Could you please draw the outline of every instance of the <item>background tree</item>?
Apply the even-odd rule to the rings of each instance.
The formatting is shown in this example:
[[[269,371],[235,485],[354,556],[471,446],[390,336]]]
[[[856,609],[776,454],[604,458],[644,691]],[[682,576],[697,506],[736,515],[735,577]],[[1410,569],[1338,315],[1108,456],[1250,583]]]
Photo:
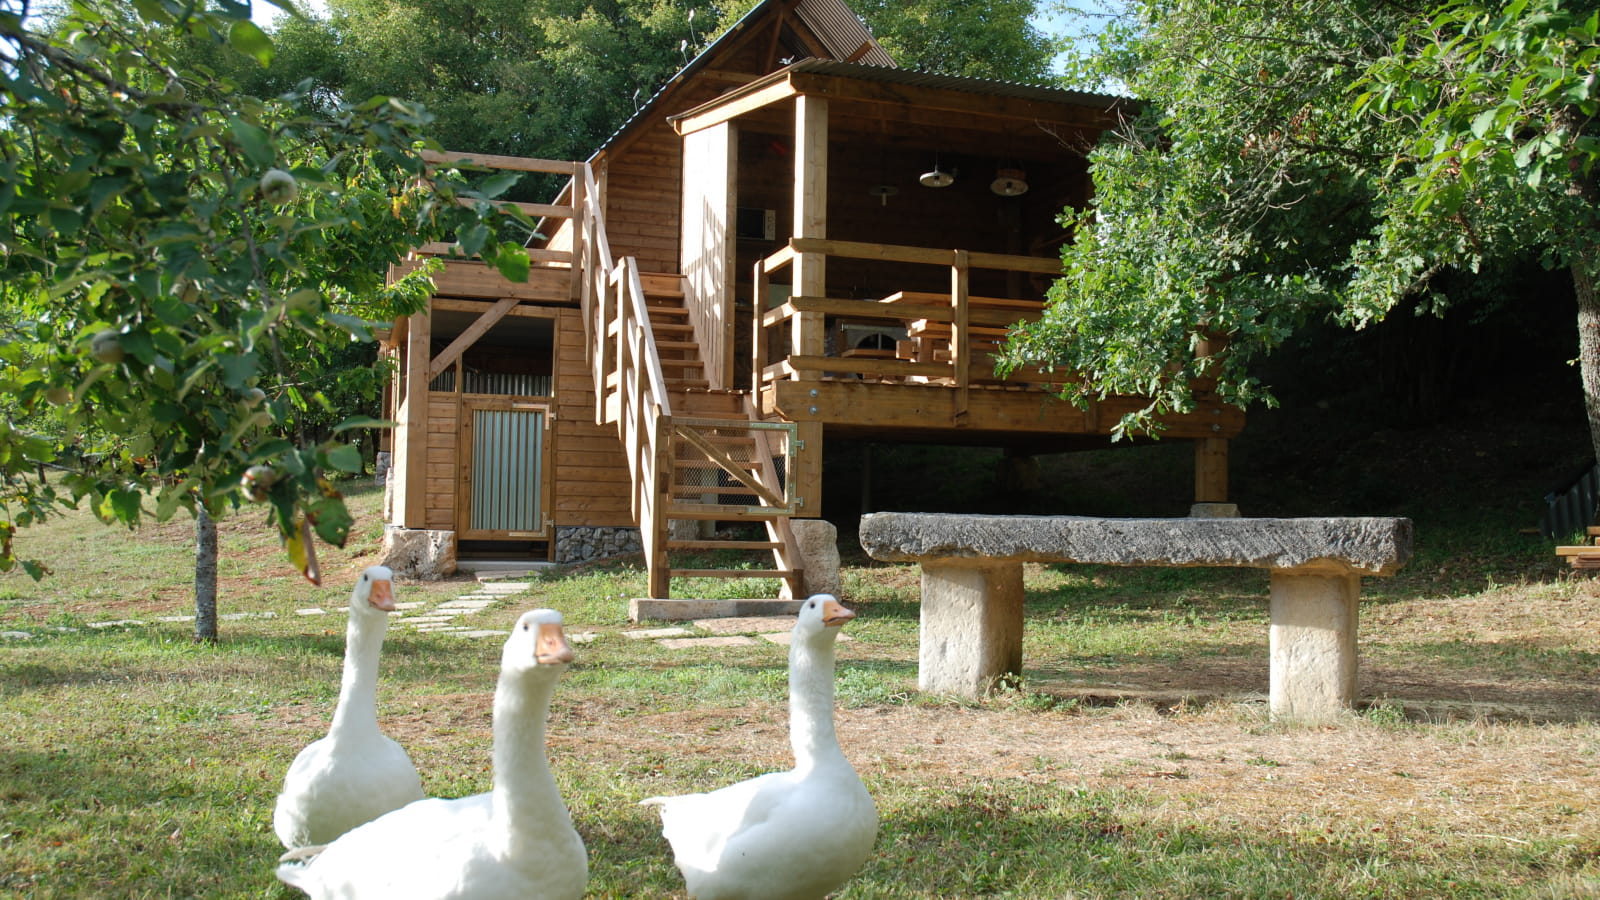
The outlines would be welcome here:
[[[1583,365],[1593,433],[1600,440],[1600,330],[1592,288],[1600,223],[1594,198],[1597,4],[1556,0],[1433,3],[1354,0],[1231,3],[1166,0],[1131,4],[1133,15],[1107,30],[1095,53],[1070,68],[1080,85],[1121,84],[1146,103],[1142,113],[1094,151],[1095,209],[1071,217],[1078,237],[1063,253],[1066,270],[1043,321],[1023,332],[1007,352],[1010,362],[1043,361],[1085,373],[1072,395],[1147,394],[1153,403],[1124,424],[1143,430],[1154,412],[1188,409],[1193,379],[1211,373],[1222,396],[1241,405],[1271,398],[1252,374],[1255,362],[1307,323],[1330,317],[1357,329],[1382,318],[1404,299],[1430,310],[1450,301],[1438,288],[1446,276],[1463,283],[1530,255],[1571,272],[1579,299]],[[1206,337],[1226,337],[1230,349],[1220,360],[1196,361],[1193,350]]]
[[[301,570],[315,576],[313,536],[341,545],[351,520],[328,474],[360,469],[360,456],[341,436],[368,419],[347,419],[322,443],[274,433],[298,405],[324,405],[320,387],[303,385],[285,353],[292,345],[372,340],[365,320],[339,308],[336,297],[368,295],[413,241],[455,233],[515,277],[528,265],[519,245],[493,242],[483,220],[496,215],[484,197],[470,209],[456,205],[449,186],[423,188],[415,149],[427,116],[413,105],[384,100],[307,112],[306,104],[258,100],[205,66],[176,66],[175,34],[268,62],[273,49],[241,3],[81,0],[54,21],[32,18],[25,3],[0,1],[0,103],[8,112],[0,146],[0,297],[9,328],[0,335],[0,390],[26,419],[1,426],[0,568],[14,564],[13,533],[61,504],[87,503],[102,519],[134,525],[146,514],[163,520],[182,508],[219,514],[246,494],[267,504],[269,516]],[[51,407],[53,431],[30,428]],[[66,470],[47,479],[35,474],[46,463]],[[38,577],[44,565],[29,559],[22,564]]]
[[[934,0],[851,0],[850,4],[897,63],[903,67],[934,73],[1018,82],[1041,82],[1047,79],[1056,48],[1053,42],[1030,23],[1036,7],[1034,0],[987,0],[965,3],[938,2]]]

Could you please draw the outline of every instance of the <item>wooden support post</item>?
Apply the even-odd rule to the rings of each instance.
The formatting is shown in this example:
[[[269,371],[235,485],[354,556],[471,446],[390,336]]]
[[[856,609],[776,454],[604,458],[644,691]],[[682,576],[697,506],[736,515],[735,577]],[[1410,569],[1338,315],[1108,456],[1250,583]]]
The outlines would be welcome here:
[[[402,472],[403,503],[396,503],[396,517],[401,520],[395,524],[414,529],[425,527],[427,474],[426,469],[427,420],[429,411],[429,367],[431,355],[431,309],[409,317],[407,334],[406,395],[403,421],[405,449],[405,466]]]
[[[1195,503],[1200,504],[1223,504],[1228,502],[1228,440],[1224,438],[1201,438],[1195,441]]]
[[[951,277],[952,331],[950,346],[951,365],[955,368],[956,404],[954,411],[955,424],[959,426],[965,425],[970,401],[970,369],[972,353],[968,303],[970,262],[968,251],[957,249],[955,253]]]
[[[586,188],[584,174],[584,164],[580,162],[573,165],[571,199],[574,214],[568,226],[572,236],[570,286],[570,298],[581,303],[583,294],[585,237],[584,230],[586,218],[584,209]]]
[[[828,107],[826,98],[802,95],[795,98],[795,169],[793,234],[795,238],[825,239],[827,235]],[[795,257],[793,294],[803,296],[826,297],[826,255],[814,252],[801,252]],[[825,335],[824,318],[820,313],[804,312],[794,315],[791,348],[792,355],[824,356]],[[820,380],[822,376],[819,371],[800,371],[795,374],[796,380]]]
[[[753,265],[753,294],[752,359],[750,396],[757,401],[758,407],[760,394],[763,386],[763,374],[766,364],[767,331],[763,321],[766,310],[770,284],[770,279],[765,260],[760,260]]]

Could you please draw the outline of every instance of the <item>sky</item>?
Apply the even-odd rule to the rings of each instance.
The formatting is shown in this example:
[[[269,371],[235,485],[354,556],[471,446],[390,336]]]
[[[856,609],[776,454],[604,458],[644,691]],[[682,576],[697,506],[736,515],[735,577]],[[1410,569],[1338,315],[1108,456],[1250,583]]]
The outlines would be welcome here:
[[[252,20],[261,27],[266,28],[272,21],[276,17],[284,14],[278,7],[266,0],[252,0]],[[326,10],[325,0],[293,0],[309,13],[320,13]]]

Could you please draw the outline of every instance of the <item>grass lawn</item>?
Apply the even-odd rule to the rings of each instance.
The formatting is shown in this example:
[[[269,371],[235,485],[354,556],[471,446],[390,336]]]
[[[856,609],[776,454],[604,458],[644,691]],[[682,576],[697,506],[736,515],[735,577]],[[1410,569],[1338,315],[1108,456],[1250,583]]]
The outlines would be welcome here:
[[[916,693],[917,571],[847,555],[844,596],[860,613],[840,645],[839,733],[875,798],[882,822],[874,856],[839,898],[1600,897],[1600,703],[1594,684],[1600,653],[1600,589],[1556,567],[1546,543],[1468,524],[1456,529],[1428,524],[1413,562],[1398,578],[1367,580],[1361,633],[1363,710],[1338,727],[1296,728],[1266,719],[1266,573],[1029,566],[1024,682],[981,704]],[[351,490],[359,527],[348,548],[326,553],[327,587],[313,588],[292,574],[255,509],[222,521],[221,605],[223,638],[215,647],[192,644],[187,623],[160,621],[189,611],[193,545],[189,521],[128,533],[71,515],[21,535],[18,552],[48,558],[55,572],[41,584],[15,574],[0,579],[0,631],[31,634],[0,641],[0,897],[292,897],[273,877],[272,804],[286,766],[301,746],[324,733],[338,688],[344,605],[354,573],[377,556],[377,491]],[[788,764],[784,648],[766,644],[680,651],[626,638],[626,598],[643,593],[643,571],[625,560],[546,580],[478,615],[477,624],[502,628],[534,605],[563,610],[571,633],[595,631],[560,686],[551,716],[551,762],[591,857],[590,897],[683,897],[648,795],[706,789]],[[489,787],[490,702],[500,643],[394,628],[385,647],[379,703],[382,725],[411,752],[431,796],[459,796]],[[465,580],[396,586],[399,601],[442,602],[471,589]],[[294,611],[315,605],[332,614],[309,618]],[[146,624],[89,627],[126,618]]]

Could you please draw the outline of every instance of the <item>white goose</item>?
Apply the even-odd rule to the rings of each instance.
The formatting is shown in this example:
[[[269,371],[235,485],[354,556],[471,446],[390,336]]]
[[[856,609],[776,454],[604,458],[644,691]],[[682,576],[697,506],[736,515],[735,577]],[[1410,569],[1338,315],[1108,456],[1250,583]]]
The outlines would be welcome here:
[[[290,849],[329,843],[346,831],[424,797],[417,771],[402,747],[379,731],[376,712],[377,665],[388,624],[388,612],[395,609],[390,568],[372,565],[363,571],[351,592],[342,683],[329,734],[300,750],[287,773],[274,810],[274,830],[282,844]]]
[[[841,624],[855,616],[829,595],[814,595],[803,604],[793,630],[789,654],[790,737],[797,766],[792,771],[767,774],[708,793],[648,798],[642,804],[660,806],[663,828],[691,898],[698,900],[818,900],[847,881],[867,859],[876,837],[877,815],[872,799],[841,750],[834,728],[835,643]]]
[[[563,633],[559,612],[535,609],[521,615],[505,645],[494,704],[493,790],[454,800],[428,799],[415,802],[345,834],[301,865],[311,853],[287,854],[277,869],[278,878],[316,898],[381,898],[385,900],[574,900],[583,894],[588,879],[585,847],[563,803],[547,762],[545,740],[549,704],[558,678],[574,655]]]

